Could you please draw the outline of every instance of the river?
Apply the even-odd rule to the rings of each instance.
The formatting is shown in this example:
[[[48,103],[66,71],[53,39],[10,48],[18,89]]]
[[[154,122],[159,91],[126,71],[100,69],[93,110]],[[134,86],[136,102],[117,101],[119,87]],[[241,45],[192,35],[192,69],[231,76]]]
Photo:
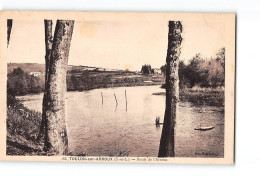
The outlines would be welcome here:
[[[153,95],[156,92],[161,92],[165,91],[158,86],[121,87],[100,89],[80,92],[67,92],[66,107],[67,114],[66,118],[69,142],[69,151],[75,155],[85,154],[89,156],[152,156],[156,157],[158,153],[162,127],[156,127],[155,122],[156,117],[160,117],[163,122],[165,107],[165,96]],[[224,113],[218,107],[206,106],[197,106],[189,102],[180,102],[177,115],[175,152],[177,157],[224,157]],[[41,112],[42,100],[43,94],[22,96],[19,98],[25,106],[31,109]],[[215,126],[214,129],[207,131],[198,131],[193,129],[204,126]],[[127,93],[127,109],[125,98],[125,89]],[[115,93],[118,103],[117,107],[114,95]],[[103,106],[102,104],[101,91],[103,95]]]

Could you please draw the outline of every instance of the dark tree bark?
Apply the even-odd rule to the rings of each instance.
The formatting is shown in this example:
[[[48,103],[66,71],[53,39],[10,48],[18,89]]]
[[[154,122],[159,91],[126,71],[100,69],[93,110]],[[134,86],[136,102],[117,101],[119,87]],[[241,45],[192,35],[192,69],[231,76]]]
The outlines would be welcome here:
[[[174,136],[175,138],[175,132],[176,114],[178,106],[179,96],[179,79],[178,74],[179,58],[181,51],[182,35],[181,37],[182,29],[182,25],[180,21],[170,21],[169,24],[168,42],[168,46],[166,62],[166,107],[162,132],[158,157],[174,157],[175,155],[174,147],[175,143]]]
[[[44,148],[48,153],[56,155],[66,155],[68,151],[68,142],[66,126],[65,115],[65,105],[66,83],[66,79],[67,67],[70,45],[73,31],[74,21],[68,20],[57,20],[53,41],[50,58],[48,66],[48,76],[46,84],[46,92],[44,102],[43,104],[44,108],[43,108],[45,115],[45,123]]]
[[[13,20],[11,19],[7,19],[7,48],[9,45],[10,37],[12,28]]]
[[[38,134],[37,141],[38,142],[43,142],[43,140],[45,132],[45,128],[46,124],[45,125],[46,119],[46,113],[44,104],[46,104],[46,100],[47,88],[48,90],[47,85],[49,84],[46,84],[48,82],[49,68],[50,59],[52,47],[53,40],[52,29],[52,20],[44,20],[45,34],[45,45],[46,51],[45,60],[45,87],[43,99],[42,114],[42,118],[39,135]]]

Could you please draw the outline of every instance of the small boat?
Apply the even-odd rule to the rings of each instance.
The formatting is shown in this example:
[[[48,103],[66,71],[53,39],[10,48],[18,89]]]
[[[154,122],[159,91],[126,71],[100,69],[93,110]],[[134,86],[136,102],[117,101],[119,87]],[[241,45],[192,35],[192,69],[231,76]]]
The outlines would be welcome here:
[[[210,130],[216,128],[214,126],[210,126],[208,127],[201,127],[193,129],[196,130],[205,131]]]

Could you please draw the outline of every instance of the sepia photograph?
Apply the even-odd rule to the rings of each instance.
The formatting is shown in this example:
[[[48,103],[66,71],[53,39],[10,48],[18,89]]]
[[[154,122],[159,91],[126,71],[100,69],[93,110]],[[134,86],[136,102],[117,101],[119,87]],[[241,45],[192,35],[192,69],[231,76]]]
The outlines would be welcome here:
[[[236,17],[234,13],[164,13],[130,12],[76,12],[34,11],[0,11],[0,22],[1,90],[5,90],[1,93],[0,148],[0,159],[14,161],[38,161],[146,163],[205,164],[233,164],[234,156],[235,44],[235,35]]]

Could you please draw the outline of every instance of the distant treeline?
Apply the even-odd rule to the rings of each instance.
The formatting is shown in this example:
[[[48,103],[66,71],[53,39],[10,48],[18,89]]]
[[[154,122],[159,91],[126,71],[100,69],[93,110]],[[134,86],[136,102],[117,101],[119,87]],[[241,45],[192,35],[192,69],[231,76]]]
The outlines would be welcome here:
[[[213,57],[209,59],[202,58],[200,54],[196,54],[189,62],[190,63],[186,64],[182,61],[180,61],[179,66],[179,77],[180,83],[179,81],[180,88],[191,88],[195,86],[202,87],[210,87],[214,88],[224,86],[225,81],[225,48],[221,48],[218,52],[214,58]],[[165,65],[161,67],[161,69],[164,74],[166,73],[166,67]]]

